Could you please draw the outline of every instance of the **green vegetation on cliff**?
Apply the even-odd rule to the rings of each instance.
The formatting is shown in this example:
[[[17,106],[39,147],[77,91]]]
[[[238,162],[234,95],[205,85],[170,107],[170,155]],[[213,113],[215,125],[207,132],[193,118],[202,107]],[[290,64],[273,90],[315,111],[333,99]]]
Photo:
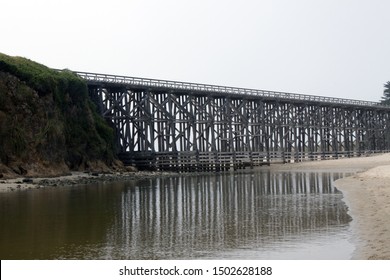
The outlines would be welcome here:
[[[27,59],[19,57],[11,57],[0,53],[0,164],[19,174],[37,174],[41,175],[51,169],[63,170],[64,166],[72,170],[79,170],[91,168],[94,163],[101,162],[110,165],[114,159],[114,135],[113,130],[105,120],[97,114],[95,107],[89,97],[86,83],[71,71],[66,70],[59,72]]]

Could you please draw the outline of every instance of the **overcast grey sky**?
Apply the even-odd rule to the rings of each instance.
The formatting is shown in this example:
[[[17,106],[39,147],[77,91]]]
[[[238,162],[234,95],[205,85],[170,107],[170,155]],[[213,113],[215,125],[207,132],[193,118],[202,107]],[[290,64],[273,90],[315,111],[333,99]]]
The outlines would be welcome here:
[[[10,55],[23,56],[55,68],[67,68],[75,70],[204,83],[356,99],[378,101],[383,93],[383,84],[390,80],[390,0],[178,0],[0,0],[0,25],[1,37],[0,52]]]

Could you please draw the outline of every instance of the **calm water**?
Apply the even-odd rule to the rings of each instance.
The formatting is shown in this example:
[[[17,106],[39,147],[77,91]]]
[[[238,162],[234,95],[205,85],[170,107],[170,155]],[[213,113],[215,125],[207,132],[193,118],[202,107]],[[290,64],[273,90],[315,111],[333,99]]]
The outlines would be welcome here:
[[[6,193],[0,193],[0,259],[349,259],[354,248],[348,241],[350,217],[339,193],[330,182],[346,174],[312,173],[277,173],[256,170],[239,173],[229,173],[175,176],[117,183],[70,187],[52,188]]]

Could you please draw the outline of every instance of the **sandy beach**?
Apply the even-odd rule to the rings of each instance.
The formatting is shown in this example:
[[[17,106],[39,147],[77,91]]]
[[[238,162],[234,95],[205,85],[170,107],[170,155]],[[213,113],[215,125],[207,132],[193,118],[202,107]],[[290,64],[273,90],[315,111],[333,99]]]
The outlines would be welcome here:
[[[348,207],[349,214],[352,218],[351,227],[351,242],[357,247],[353,254],[352,259],[366,260],[371,259],[390,260],[390,254],[390,153],[356,158],[346,158],[335,160],[330,160],[298,163],[279,165],[273,165],[269,167],[261,167],[282,171],[284,170],[289,171],[350,172],[356,175],[335,181],[334,184],[344,194],[344,200]],[[150,176],[156,176],[169,175],[169,173],[135,172],[135,173],[110,175],[102,174],[90,174],[78,172],[68,176],[53,178],[36,178],[30,179],[22,178],[6,180],[0,180],[0,191],[13,191],[45,187],[52,187],[88,183],[95,180],[104,181],[135,179],[144,178]]]
[[[390,169],[390,165],[384,165],[375,167],[366,171],[347,178],[340,179],[335,182],[335,186],[343,192],[344,200],[349,208],[349,214],[353,219],[351,223],[352,233],[352,242],[357,244],[357,248],[353,255],[353,259],[382,259],[390,260]]]
[[[366,260],[390,260],[390,254],[390,154],[382,154],[368,157],[352,158],[333,160],[289,164],[278,167],[272,167],[281,170],[298,170],[356,172],[356,174],[350,177],[340,179],[334,182],[336,188],[343,192],[344,200],[348,207],[349,214],[352,218],[351,227],[351,242],[357,247],[351,259]]]

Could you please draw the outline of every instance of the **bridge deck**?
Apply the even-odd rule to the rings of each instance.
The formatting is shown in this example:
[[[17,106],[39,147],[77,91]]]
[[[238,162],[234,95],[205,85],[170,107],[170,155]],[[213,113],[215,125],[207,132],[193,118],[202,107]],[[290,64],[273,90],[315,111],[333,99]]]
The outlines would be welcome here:
[[[228,96],[229,95],[253,98],[261,98],[300,102],[308,102],[355,106],[372,107],[382,108],[390,110],[390,107],[377,102],[340,98],[302,94],[253,89],[223,86],[174,81],[154,79],[133,77],[114,75],[83,72],[74,72],[90,84],[103,84],[129,86],[133,88],[150,88],[154,89],[183,91],[187,92],[220,95]]]

